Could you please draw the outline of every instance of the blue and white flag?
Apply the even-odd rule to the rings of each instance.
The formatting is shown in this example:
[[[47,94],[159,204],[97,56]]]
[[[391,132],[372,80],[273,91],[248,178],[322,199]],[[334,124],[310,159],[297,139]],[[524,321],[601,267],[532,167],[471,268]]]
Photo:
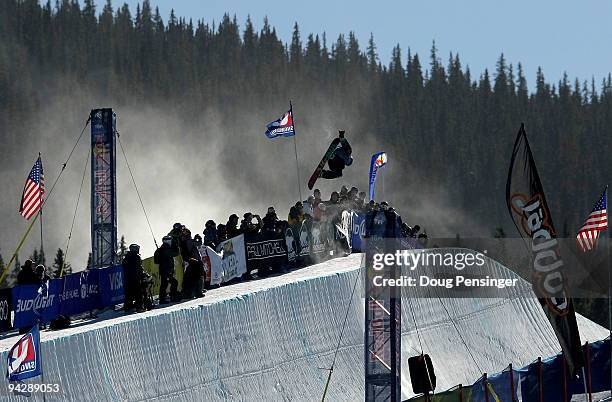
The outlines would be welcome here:
[[[40,336],[37,323],[32,329],[21,338],[9,351],[7,357],[7,372],[6,376],[9,381],[18,381],[37,376],[42,374],[42,363],[40,351]]]
[[[292,111],[291,109],[278,119],[268,124],[267,128],[265,133],[268,138],[275,138],[280,136],[289,137],[295,135],[295,131],[293,123],[293,118]]]
[[[383,167],[387,164],[387,156],[386,152],[378,152],[373,155],[371,161],[369,179],[369,194],[370,200],[374,200],[375,192],[375,184],[378,170]]]

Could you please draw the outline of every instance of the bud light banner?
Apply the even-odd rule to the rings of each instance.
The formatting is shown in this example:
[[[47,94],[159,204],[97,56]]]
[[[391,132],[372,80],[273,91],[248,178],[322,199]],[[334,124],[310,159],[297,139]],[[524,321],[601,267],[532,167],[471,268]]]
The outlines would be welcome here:
[[[116,265],[109,268],[98,270],[99,278],[98,278],[100,301],[100,307],[106,307],[113,306],[117,304],[123,303],[124,299],[123,276],[123,267],[120,265]],[[96,270],[92,270],[89,275],[91,275]],[[94,281],[95,277],[90,279]]]
[[[11,293],[11,289],[9,288],[7,289],[0,289],[0,332],[6,331],[12,329],[11,320],[12,302]]]
[[[64,281],[63,290],[60,294],[60,314],[67,316],[77,315],[97,308],[98,294],[98,285],[97,280],[93,283],[88,282],[90,277],[97,279],[97,272],[90,275],[90,271],[85,271],[68,275],[63,278]]]
[[[62,290],[64,279],[54,279],[48,281],[41,286],[35,285],[24,285],[13,288],[12,300],[15,314],[14,317],[14,327],[18,328],[31,327],[40,319],[40,323],[47,323],[54,319],[59,315],[60,307],[60,294]]]

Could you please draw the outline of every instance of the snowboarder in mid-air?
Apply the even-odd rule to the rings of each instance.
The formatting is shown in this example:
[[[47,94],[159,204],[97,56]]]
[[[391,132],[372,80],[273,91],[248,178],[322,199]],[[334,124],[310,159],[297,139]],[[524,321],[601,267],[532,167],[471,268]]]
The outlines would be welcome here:
[[[345,136],[345,130],[339,130],[339,142],[332,156],[328,161],[329,170],[323,170],[321,173],[321,177],[327,179],[334,179],[342,176],[342,172],[345,167],[351,165],[353,161],[351,154],[352,154],[352,149]]]
[[[334,179],[342,176],[342,172],[345,167],[351,165],[353,161],[351,154],[353,153],[350,145],[346,139],[344,130],[339,130],[339,136],[333,140],[325,154],[309,180],[308,186],[311,190],[319,176],[328,179]],[[326,163],[328,164],[329,170],[324,169]]]

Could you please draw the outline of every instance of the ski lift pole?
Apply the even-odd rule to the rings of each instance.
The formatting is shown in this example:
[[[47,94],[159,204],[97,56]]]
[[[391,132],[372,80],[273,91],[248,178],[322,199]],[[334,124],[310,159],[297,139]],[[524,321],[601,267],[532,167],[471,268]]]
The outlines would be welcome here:
[[[297,144],[296,135],[295,124],[292,107],[292,103],[290,99],[290,112],[292,124],[293,132],[294,151],[295,153],[296,165],[297,181],[299,200],[300,202],[303,201],[301,193],[300,178],[299,165],[297,149]]]

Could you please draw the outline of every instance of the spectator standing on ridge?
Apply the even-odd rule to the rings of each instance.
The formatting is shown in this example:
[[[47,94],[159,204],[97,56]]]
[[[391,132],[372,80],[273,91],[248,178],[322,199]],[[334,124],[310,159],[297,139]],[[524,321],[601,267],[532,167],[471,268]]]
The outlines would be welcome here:
[[[173,240],[171,236],[164,236],[161,247],[156,250],[154,254],[154,263],[159,265],[160,282],[159,301],[160,304],[166,304],[169,302],[167,298],[167,289],[169,283],[170,285],[170,296],[172,301],[178,301],[179,297],[178,292],[178,282],[175,278],[174,256],[175,257],[179,255],[178,250],[172,247],[172,242]]]
[[[330,196],[330,200],[327,203],[327,205],[335,205],[339,204],[340,200],[340,196],[338,192],[337,191],[333,191]]]
[[[344,184],[341,188],[339,195],[339,202],[342,203],[346,202],[349,198],[348,195],[348,189]]]
[[[288,217],[287,221],[289,226],[299,226],[300,222],[298,209],[294,206],[292,206],[289,211]]]
[[[208,220],[205,225],[205,228],[203,232],[204,238],[204,245],[215,249],[218,243],[219,243],[217,230],[215,222],[212,220]]]
[[[198,234],[196,234],[193,238],[193,242],[195,246],[195,247],[199,249],[203,244],[202,237]]]
[[[51,279],[49,275],[46,272],[46,268],[43,264],[38,264],[36,268],[35,274],[37,282],[37,284],[41,285]]]
[[[172,238],[171,247],[174,248],[177,252],[179,251],[181,234],[184,226],[180,223],[178,222],[174,224],[172,230],[167,234]]]
[[[128,311],[134,308],[139,312],[144,311],[143,306],[143,296],[141,282],[144,271],[140,254],[139,253],[140,247],[136,244],[131,244],[122,261],[125,297],[124,306],[124,311]]]
[[[239,219],[237,215],[235,214],[231,214],[226,224],[226,234],[228,239],[235,237],[241,234],[241,233],[238,227]]]
[[[17,285],[25,285],[34,284],[38,283],[38,279],[36,277],[34,269],[34,264],[32,260],[28,259],[24,263],[21,267],[19,272],[17,276]]]
[[[356,208],[362,211],[364,211],[366,207],[366,193],[362,191],[363,192],[359,192],[356,201]]]
[[[215,251],[219,244],[228,239],[226,227],[226,225],[222,224],[218,224],[217,227],[217,241],[218,241],[215,245]]]
[[[300,223],[304,221],[305,216],[304,209],[302,202],[298,201],[297,203],[296,201],[295,208],[297,209],[298,217]]]
[[[320,220],[322,215],[322,212],[321,208],[322,204],[321,193],[319,189],[315,189],[313,194],[314,198],[313,205],[312,203],[313,209],[313,218],[316,220]]]
[[[258,215],[254,215],[250,212],[244,213],[244,218],[241,223],[240,232],[246,235],[257,235],[263,226],[262,218]],[[254,217],[258,221],[255,225],[252,221]]]
[[[262,220],[263,222],[263,232],[268,233],[274,233],[278,222],[278,218],[274,208],[275,207],[269,207],[266,214]]]
[[[195,258],[190,258],[183,277],[182,289],[183,297],[189,299],[196,298],[204,296],[203,286],[204,282],[204,267],[201,259],[199,260]]]

